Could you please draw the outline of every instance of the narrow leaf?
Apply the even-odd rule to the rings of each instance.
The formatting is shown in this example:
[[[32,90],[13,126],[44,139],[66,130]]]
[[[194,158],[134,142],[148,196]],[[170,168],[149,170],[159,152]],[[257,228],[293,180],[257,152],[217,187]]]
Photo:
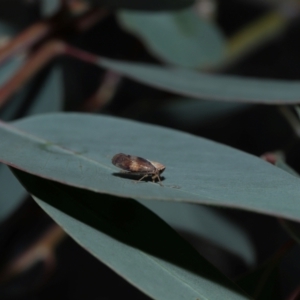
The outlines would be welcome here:
[[[280,222],[283,227],[292,238],[299,244],[300,244],[300,226],[299,222],[295,222],[287,220],[282,219]],[[276,163],[276,166],[285,171],[299,178],[299,174],[283,161],[282,160],[278,160]]]
[[[63,95],[61,71],[58,67],[54,67],[49,73],[42,84],[39,87],[38,92],[33,99],[30,99],[32,102],[30,106],[26,105],[27,114],[30,115],[47,112],[58,111],[62,109]],[[5,165],[0,164],[0,222],[9,216],[22,202],[25,198],[27,193],[10,171]],[[0,113],[0,118],[5,120],[13,118],[18,115],[20,108],[24,113],[24,103],[28,98],[28,96],[32,97],[32,93],[30,93],[32,89],[37,83],[33,81],[16,95],[6,106],[4,111]]]
[[[203,243],[203,239],[210,242],[244,260],[248,264],[254,264],[255,260],[255,251],[249,237],[245,231],[237,225],[221,215],[219,212],[211,208],[200,205],[195,205],[187,203],[176,203],[176,206],[171,202],[140,200],[138,201],[150,209],[165,221],[177,231],[185,233],[193,237],[195,241],[198,237]]]
[[[70,187],[46,180],[20,171],[16,171],[17,176],[34,197],[38,204],[82,246],[128,281],[154,299],[172,299],[176,300],[193,299],[226,299],[235,300],[250,299],[229,280],[196,252],[190,245],[185,242],[165,223],[150,211],[134,200],[119,198],[95,193]]]
[[[194,0],[142,0],[144,1],[136,0],[87,0],[90,4],[102,6],[112,8],[118,9],[123,8],[123,9],[146,10],[165,10],[178,9],[186,7],[192,5],[194,2]]]

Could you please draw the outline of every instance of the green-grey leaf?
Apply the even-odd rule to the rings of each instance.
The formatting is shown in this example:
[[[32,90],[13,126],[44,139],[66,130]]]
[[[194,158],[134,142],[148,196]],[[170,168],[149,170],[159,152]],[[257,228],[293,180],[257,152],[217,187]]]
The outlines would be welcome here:
[[[62,109],[63,97],[63,93],[61,71],[58,67],[54,67],[50,72],[44,83],[40,87],[40,89],[35,98],[33,103],[28,109],[28,115],[49,112],[58,111]],[[7,166],[0,164],[0,222],[9,216],[22,202],[25,198],[27,194],[25,190],[11,173]],[[27,97],[30,91],[27,86],[24,88],[9,102],[4,111],[0,114],[0,118],[6,120],[14,117],[16,113],[20,110],[20,107]]]
[[[148,64],[126,62],[113,60],[105,58],[99,58],[98,65],[105,68],[111,69],[130,78],[151,86],[179,94],[185,96],[209,100],[217,100],[237,102],[262,103],[267,104],[293,104],[300,103],[300,81],[276,80],[271,80],[255,78],[244,78],[239,76],[221,75],[214,75],[181,68],[169,68]]]
[[[48,17],[53,15],[59,11],[61,4],[59,0],[42,0],[41,2],[40,0],[40,5],[41,15],[44,17]]]
[[[54,66],[48,75],[47,78],[41,87],[39,92],[36,97],[36,99],[33,104],[28,111],[28,115],[31,115],[43,113],[61,111],[63,108],[64,93],[63,84],[62,71],[59,66]]]
[[[246,232],[236,225],[211,208],[205,207],[201,205],[194,205],[187,203],[177,203],[175,206],[174,203],[158,201],[139,200],[143,205],[150,209],[165,221],[173,228],[180,233],[182,232],[192,236],[196,240],[198,236],[202,240],[204,239],[211,242],[225,250],[230,252],[244,260],[248,264],[254,265],[255,259],[255,251],[249,237]]]
[[[282,217],[295,220],[300,220],[300,204],[299,200],[300,190],[299,179],[256,157],[226,146],[211,141],[178,131],[117,118],[104,116],[93,116],[86,114],[64,113],[42,115],[21,120],[13,123],[14,126],[0,122],[0,160],[5,163],[36,175],[71,185],[103,193],[136,199],[141,199],[175,201],[181,201],[243,209]],[[163,186],[149,182],[138,182],[118,175],[119,169],[111,164],[111,158],[118,152],[144,157],[151,160],[161,162],[167,167],[164,175]]]
[[[235,300],[250,299],[236,286],[196,252],[190,245],[185,242],[165,223],[154,214],[134,200],[119,198],[95,193],[70,187],[21,172],[16,170],[17,176],[34,197],[38,204],[82,246],[132,284],[154,299],[171,299],[175,300],[194,299],[226,299]]]
[[[18,55],[20,56],[15,56],[9,60],[3,61],[0,67],[0,86],[2,86],[6,81],[12,77],[24,62],[25,60],[25,56],[23,55]],[[7,24],[1,21],[0,22],[0,42],[3,43],[3,41],[10,39],[14,35],[15,35],[17,31],[14,27]]]
[[[188,67],[208,68],[217,64],[222,60],[225,49],[224,39],[221,33],[213,23],[203,20],[196,14],[195,9],[189,8],[184,10],[172,12],[155,12],[120,11],[117,15],[120,22],[123,27],[130,32],[136,35],[143,40],[150,51],[164,62],[179,66]]]
[[[250,294],[254,299],[259,300],[281,300],[282,298],[280,294],[278,283],[279,277],[279,265],[283,257],[279,257],[276,261],[272,260],[267,262],[261,266],[247,274],[242,278],[237,281],[238,285]]]
[[[138,0],[87,0],[90,4],[107,7],[112,8],[120,9],[121,8],[125,9],[142,10],[154,10],[152,11],[164,10],[179,9],[192,5],[194,2],[194,0],[142,0],[144,1]]]

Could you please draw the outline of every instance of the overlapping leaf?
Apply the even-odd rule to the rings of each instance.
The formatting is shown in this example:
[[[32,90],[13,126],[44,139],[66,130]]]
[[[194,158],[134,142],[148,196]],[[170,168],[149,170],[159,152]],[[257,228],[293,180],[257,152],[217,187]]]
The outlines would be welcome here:
[[[126,9],[143,10],[165,10],[178,9],[186,7],[193,4],[195,0],[142,0],[144,1],[136,0],[88,0],[89,3],[95,5],[118,9],[122,8]]]
[[[84,114],[50,114],[30,118],[15,122],[14,126],[0,123],[0,134],[2,138],[0,145],[0,159],[5,163],[34,174],[60,182],[102,193],[137,199],[176,201],[182,201],[244,209],[296,220],[300,219],[300,205],[299,198],[300,190],[299,179],[256,157],[226,146],[214,142],[177,131],[116,118],[100,116],[92,116]],[[118,169],[111,164],[112,156],[120,152],[140,156],[163,163],[165,167],[163,186],[149,182],[136,182],[118,174]]]
[[[154,299],[162,300],[172,299],[176,300],[189,299],[218,299],[243,300],[250,299],[236,286],[198,254],[190,245],[185,242],[168,226],[154,214],[134,200],[119,198],[95,193],[70,187],[37,177],[20,171],[16,171],[18,177],[24,185],[34,196],[39,205],[81,245],[131,283]]]
[[[8,120],[17,117],[21,107],[23,114],[27,108],[27,114],[30,115],[47,112],[58,111],[62,109],[62,100],[63,94],[61,74],[61,70],[55,66],[44,80],[43,84],[41,84],[34,99],[30,99],[30,105],[27,104],[26,109],[24,106],[25,101],[28,99],[28,95],[32,96],[30,88],[34,85],[25,87],[24,89],[19,92],[0,114],[0,118],[3,120]],[[7,166],[0,164],[0,222],[9,216],[20,204],[26,196],[26,192],[15,177],[11,173]],[[15,65],[10,65],[10,68],[6,71],[11,71]],[[0,72],[0,77],[4,73]],[[5,67],[3,71],[5,71]]]
[[[214,66],[222,60],[225,50],[225,42],[221,33],[212,22],[210,23],[202,19],[196,14],[195,9],[189,8],[184,10],[172,12],[148,12],[126,11],[120,11],[117,15],[121,24],[125,29],[134,34],[143,41],[151,52],[164,62],[178,66],[200,68],[206,68]]]
[[[237,102],[259,103],[270,104],[293,104],[300,103],[300,81],[276,80],[271,80],[255,78],[244,78],[239,76],[221,75],[212,75],[181,68],[169,68],[148,64],[134,63],[118,61],[104,58],[99,58],[98,65],[102,67],[111,69],[133,79],[151,86],[182,95],[207,100],[217,100]]]

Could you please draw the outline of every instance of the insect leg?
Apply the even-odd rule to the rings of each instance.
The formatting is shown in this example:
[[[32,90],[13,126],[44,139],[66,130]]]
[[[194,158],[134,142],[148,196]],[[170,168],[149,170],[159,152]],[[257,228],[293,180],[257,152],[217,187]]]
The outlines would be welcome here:
[[[149,176],[149,174],[147,174],[145,175],[138,180],[139,181],[143,180],[145,177]]]
[[[161,174],[157,173],[153,175],[152,178],[152,180],[155,184],[155,180],[157,177],[158,181],[158,184],[161,186],[163,186],[161,182],[160,176],[159,175]]]

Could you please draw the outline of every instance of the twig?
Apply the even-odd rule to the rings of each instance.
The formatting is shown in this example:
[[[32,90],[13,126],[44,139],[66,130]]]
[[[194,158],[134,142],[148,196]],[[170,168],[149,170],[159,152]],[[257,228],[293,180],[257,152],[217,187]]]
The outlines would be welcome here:
[[[66,236],[65,232],[58,225],[54,224],[51,228],[46,231],[42,237],[21,255],[9,262],[0,273],[0,280],[1,284],[5,283],[21,273],[27,270],[40,260],[44,261],[46,265],[46,274],[49,274],[52,269],[53,269],[55,261],[55,257],[54,253],[55,249]]]
[[[35,74],[51,60],[56,56],[63,53],[64,47],[62,43],[58,41],[50,41],[39,49],[33,54],[30,57],[27,61],[10,80],[7,81],[0,89],[0,107],[2,107],[13,93],[14,93],[21,87]]]

